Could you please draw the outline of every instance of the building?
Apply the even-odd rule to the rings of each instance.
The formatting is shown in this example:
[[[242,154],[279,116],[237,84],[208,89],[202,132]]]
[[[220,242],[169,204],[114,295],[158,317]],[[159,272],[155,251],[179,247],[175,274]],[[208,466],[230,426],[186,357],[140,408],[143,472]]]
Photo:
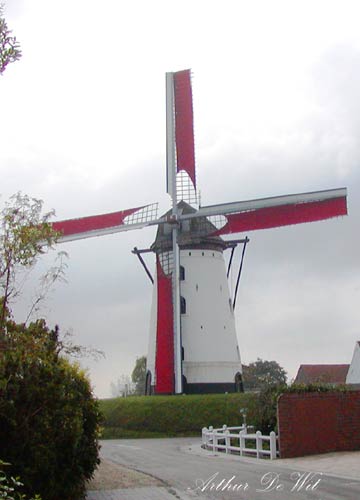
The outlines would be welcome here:
[[[360,384],[360,341],[356,341],[355,347],[352,360],[347,374],[346,381],[347,384]]]
[[[347,381],[347,376],[350,364],[323,364],[309,365],[300,365],[294,384],[312,384],[319,383],[336,385],[345,384]],[[360,363],[358,373],[360,377]],[[359,350],[359,363],[360,361],[360,348]]]

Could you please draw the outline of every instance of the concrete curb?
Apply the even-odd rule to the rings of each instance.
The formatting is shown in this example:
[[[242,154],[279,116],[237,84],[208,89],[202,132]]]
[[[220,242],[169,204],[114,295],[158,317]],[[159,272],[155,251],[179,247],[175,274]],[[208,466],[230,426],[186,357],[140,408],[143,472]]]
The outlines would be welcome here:
[[[197,443],[193,445],[181,447],[181,451],[188,453],[211,458],[218,458],[223,460],[240,461],[251,463],[256,463],[260,460],[265,463],[271,463],[271,467],[282,467],[293,470],[310,471],[316,471],[329,476],[342,478],[343,479],[360,481],[360,451],[338,452],[287,459],[280,458],[275,460],[263,459],[258,459],[254,457],[244,457],[236,456],[219,452],[214,453],[211,451],[202,449],[200,444]]]

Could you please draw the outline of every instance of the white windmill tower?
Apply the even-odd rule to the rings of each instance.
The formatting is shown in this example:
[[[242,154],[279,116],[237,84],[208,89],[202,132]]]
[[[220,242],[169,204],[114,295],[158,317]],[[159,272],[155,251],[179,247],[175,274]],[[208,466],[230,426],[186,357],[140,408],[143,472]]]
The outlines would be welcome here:
[[[233,305],[229,291],[223,251],[242,241],[246,246],[247,239],[224,241],[220,236],[229,234],[322,220],[347,214],[345,188],[199,207],[196,203],[196,184],[191,79],[190,70],[166,74],[167,128],[167,191],[172,201],[172,208],[167,214],[157,219],[157,204],[149,205],[112,213],[57,222],[53,223],[53,227],[62,234],[60,241],[68,241],[141,228],[151,225],[158,226],[156,239],[151,248],[146,250],[133,250],[143,263],[141,253],[149,251],[156,253],[156,277],[154,284],[150,331],[147,374],[147,393],[166,394],[236,391],[241,387],[241,363],[235,328]]]

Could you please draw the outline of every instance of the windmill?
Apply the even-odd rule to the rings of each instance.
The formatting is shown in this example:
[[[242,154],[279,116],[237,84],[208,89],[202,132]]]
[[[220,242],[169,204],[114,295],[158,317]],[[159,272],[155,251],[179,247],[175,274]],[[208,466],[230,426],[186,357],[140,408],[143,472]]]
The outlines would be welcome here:
[[[61,233],[60,241],[69,241],[136,229],[152,225],[157,227],[157,235],[152,247],[142,250],[134,249],[154,284],[146,381],[147,393],[168,394],[235,391],[241,389],[241,363],[235,328],[234,303],[230,297],[223,251],[228,248],[234,249],[238,243],[244,244],[242,256],[248,239],[224,240],[221,236],[230,234],[323,220],[347,214],[345,188],[204,206],[199,206],[197,196],[194,145],[191,77],[190,70],[166,74],[166,154],[167,190],[172,202],[171,210],[161,217],[157,217],[157,203],[107,214],[55,222],[52,227]],[[152,277],[142,257],[142,253],[150,251],[156,254],[156,278]]]

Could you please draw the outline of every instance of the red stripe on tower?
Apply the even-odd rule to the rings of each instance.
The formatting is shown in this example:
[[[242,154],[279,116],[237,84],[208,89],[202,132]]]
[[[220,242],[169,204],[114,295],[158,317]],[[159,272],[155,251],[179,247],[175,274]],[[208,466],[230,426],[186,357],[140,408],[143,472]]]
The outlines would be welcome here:
[[[194,138],[193,119],[193,111],[192,94],[190,70],[184,70],[179,72],[174,73],[174,93],[175,115],[175,135],[177,162],[177,173],[182,170],[186,171],[192,182],[196,190],[195,165]]]
[[[317,221],[324,220],[338,216],[342,216],[347,214],[346,197],[333,198],[335,199],[312,202],[293,204],[262,208],[241,213],[225,215],[228,221],[224,227],[214,233],[218,235],[264,229]]]
[[[155,394],[172,394],[174,391],[174,340],[173,319],[172,288],[171,275],[166,276],[162,268],[157,255],[157,320],[156,343],[155,371],[156,377],[155,390]]]

